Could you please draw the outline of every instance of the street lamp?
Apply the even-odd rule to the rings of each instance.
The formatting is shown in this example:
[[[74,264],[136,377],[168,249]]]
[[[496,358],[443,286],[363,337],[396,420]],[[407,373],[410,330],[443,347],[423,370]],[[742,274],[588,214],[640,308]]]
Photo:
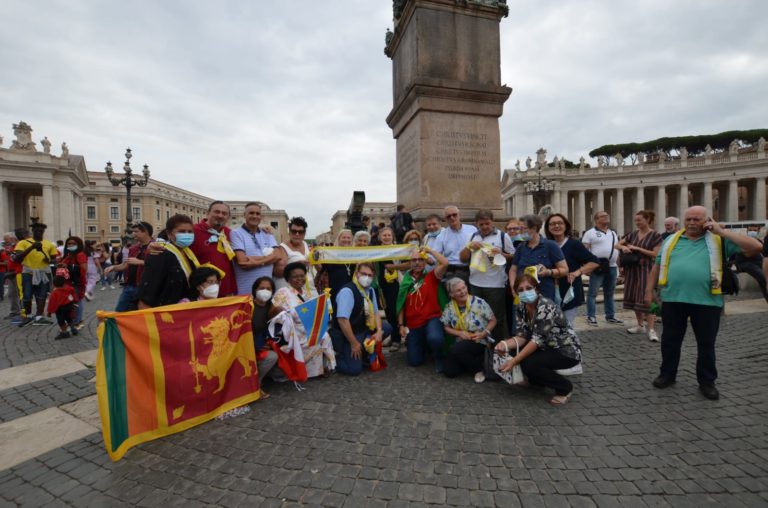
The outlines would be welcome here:
[[[524,184],[524,189],[526,193],[532,195],[534,200],[534,209],[540,213],[540,210],[546,205],[547,197],[554,189],[554,183],[542,176],[542,164],[538,161],[536,164],[536,171],[537,173],[535,181],[529,181]]]
[[[142,177],[134,177],[130,162],[132,155],[131,149],[127,148],[125,155],[126,159],[123,168],[125,176],[121,177],[115,177],[111,162],[107,162],[105,172],[111,184],[116,187],[121,186],[126,186],[127,196],[126,230],[123,239],[125,244],[130,237],[131,229],[133,220],[132,213],[132,209],[131,190],[133,186],[145,187],[148,182],[150,174],[148,165],[143,165]]]

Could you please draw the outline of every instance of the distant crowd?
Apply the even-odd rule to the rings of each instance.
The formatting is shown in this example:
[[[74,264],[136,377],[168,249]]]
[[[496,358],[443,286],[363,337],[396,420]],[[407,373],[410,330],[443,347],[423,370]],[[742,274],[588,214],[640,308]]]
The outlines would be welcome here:
[[[634,216],[635,229],[622,237],[610,227],[610,215],[603,210],[593,214],[594,226],[576,238],[568,217],[558,212],[547,216],[527,215],[498,227],[490,210],[477,211],[473,224],[462,223],[460,209],[447,205],[442,215],[427,215],[421,231],[406,208],[399,205],[389,224],[370,225],[366,217],[361,231],[341,230],[333,246],[339,260],[326,261],[304,241],[308,225],[301,216],[290,219],[287,239],[279,244],[270,228],[261,226],[261,206],[255,202],[245,205],[245,224],[232,230],[227,225],[231,211],[225,202],[214,201],[204,219],[196,224],[186,214],[169,217],[164,230],[156,233],[148,222],[138,222],[132,226],[133,241],[122,247],[85,241],[73,235],[57,245],[44,238],[46,224],[37,223],[4,235],[0,261],[4,292],[11,304],[10,320],[18,326],[54,324],[49,318],[55,315],[61,340],[77,334],[81,326],[84,306],[100,283],[103,290],[123,286],[115,311],[121,312],[234,295],[252,295],[254,304],[252,323],[260,381],[267,376],[279,382],[288,378],[279,366],[274,344],[289,334],[302,345],[308,376],[357,375],[370,366],[374,351],[386,345],[392,354],[405,347],[408,365],[418,366],[431,361],[436,371],[448,377],[470,374],[479,383],[500,377],[515,383],[554,389],[550,404],[566,404],[574,392],[568,373],[580,368],[583,347],[572,325],[586,303],[586,323],[598,327],[597,296],[602,288],[604,322],[619,331],[661,342],[662,364],[653,385],[665,389],[676,382],[682,340],[690,320],[699,346],[695,372],[702,395],[713,400],[720,397],[716,387],[715,343],[724,295],[733,291],[732,263],[757,279],[766,298],[767,242],[760,244],[756,227],[743,235],[723,228],[700,205],[688,208],[682,222],[674,217],[664,219],[664,233],[656,232],[654,211],[640,210]],[[329,289],[333,310],[329,333],[312,345],[294,308]],[[633,312],[635,320],[626,327],[616,314],[614,291],[620,278],[623,282],[623,308]],[[361,253],[371,253],[364,261],[350,262],[344,253]],[[662,318],[661,338],[657,330],[657,315]]]

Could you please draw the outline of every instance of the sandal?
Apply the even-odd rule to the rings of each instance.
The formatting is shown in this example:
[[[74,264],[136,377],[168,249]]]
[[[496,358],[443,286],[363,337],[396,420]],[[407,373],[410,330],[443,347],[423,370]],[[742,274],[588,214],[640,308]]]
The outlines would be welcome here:
[[[271,395],[263,390],[260,390],[260,400],[263,400],[268,399]]]
[[[571,397],[573,392],[571,392],[566,395],[556,395],[549,400],[550,404],[555,405],[563,405],[567,403]]]

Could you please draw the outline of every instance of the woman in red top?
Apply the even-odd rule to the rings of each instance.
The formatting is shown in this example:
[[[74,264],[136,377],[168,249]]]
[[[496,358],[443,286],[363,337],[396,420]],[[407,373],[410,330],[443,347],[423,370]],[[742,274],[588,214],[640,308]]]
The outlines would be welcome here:
[[[71,236],[65,241],[64,256],[59,265],[66,267],[70,275],[70,283],[75,291],[75,302],[79,302],[77,306],[77,311],[75,319],[74,327],[78,329],[82,328],[82,321],[84,305],[84,299],[87,276],[87,257],[84,251],[84,244],[82,239],[75,236]]]
[[[427,348],[431,349],[437,372],[442,372],[444,353],[444,334],[441,320],[442,310],[438,297],[440,282],[448,266],[448,260],[439,253],[426,246],[419,251],[414,249],[410,258],[410,269],[401,283],[397,301],[397,316],[400,335],[406,337],[407,361],[412,367],[424,364]],[[427,254],[431,255],[439,263],[430,273],[425,272]]]

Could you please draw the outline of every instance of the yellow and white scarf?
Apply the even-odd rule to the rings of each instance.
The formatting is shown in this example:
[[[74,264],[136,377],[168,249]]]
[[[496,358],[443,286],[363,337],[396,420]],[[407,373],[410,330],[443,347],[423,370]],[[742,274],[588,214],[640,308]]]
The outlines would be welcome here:
[[[711,294],[717,295],[722,294],[722,280],[723,274],[722,270],[723,262],[723,238],[706,230],[704,237],[709,255],[709,260],[711,287]],[[660,254],[661,261],[658,280],[659,287],[665,287],[668,282],[668,275],[671,253],[682,235],[686,232],[684,228],[676,233],[663,244]]]
[[[469,326],[466,317],[470,314],[473,296],[469,295],[467,300],[465,304],[465,311],[462,313],[455,299],[451,299],[451,303],[453,310],[457,317],[457,322],[455,328],[461,331],[469,331]]]
[[[192,271],[200,266],[200,264],[196,257],[190,248],[180,248],[170,242],[163,243],[165,249],[173,254],[177,259],[187,279],[188,279]]]

